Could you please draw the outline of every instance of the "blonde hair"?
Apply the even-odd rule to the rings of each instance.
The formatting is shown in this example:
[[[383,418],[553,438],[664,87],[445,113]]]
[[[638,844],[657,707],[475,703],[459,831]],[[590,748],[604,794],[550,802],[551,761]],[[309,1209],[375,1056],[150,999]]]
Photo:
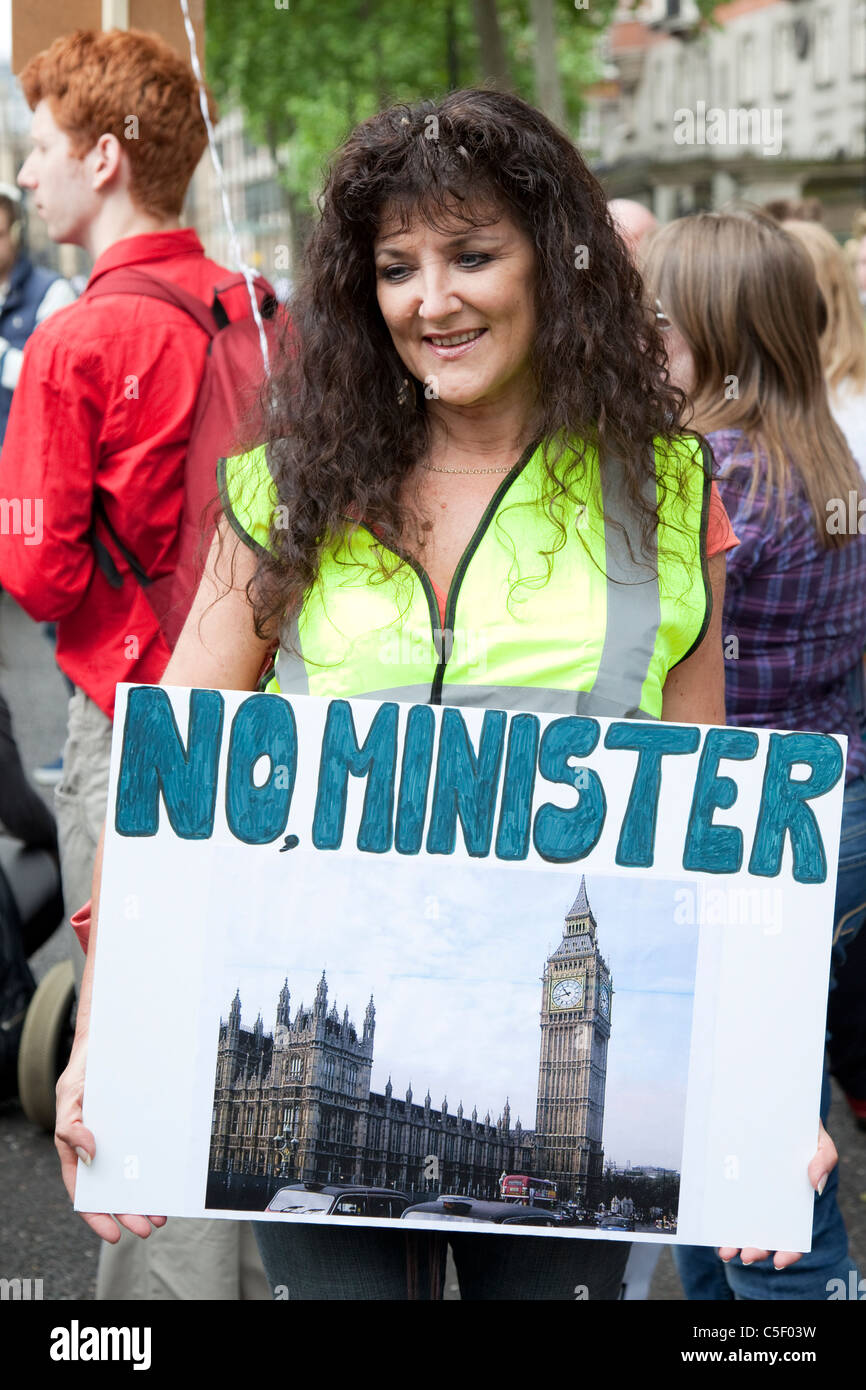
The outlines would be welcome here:
[[[674,222],[657,233],[649,247],[644,276],[649,292],[682,335],[693,357],[694,378],[690,393],[693,427],[704,433],[721,429],[741,430],[749,451],[766,459],[765,515],[773,505],[778,520],[783,523],[793,471],[802,482],[822,548],[838,548],[847,543],[851,536],[827,532],[827,499],[860,492],[862,479],[843,434],[830,412],[818,341],[827,318],[811,262],[802,244],[778,223],[755,211],[700,213]],[[759,481],[759,469],[753,471],[749,498],[753,500]]]
[[[827,311],[827,326],[820,339],[821,358],[825,376],[833,398],[843,384],[849,383],[860,391],[866,389],[866,332],[852,272],[843,250],[825,229],[814,223],[790,221],[782,225],[800,241],[810,256]]]

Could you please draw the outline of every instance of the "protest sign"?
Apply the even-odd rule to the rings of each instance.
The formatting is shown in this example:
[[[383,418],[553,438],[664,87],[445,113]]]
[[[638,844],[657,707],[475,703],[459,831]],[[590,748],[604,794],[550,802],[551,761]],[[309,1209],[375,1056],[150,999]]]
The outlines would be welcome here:
[[[809,1249],[813,1195],[805,1170],[815,1150],[845,750],[837,737],[480,709],[139,686],[118,686],[84,1116],[96,1139],[96,1160],[77,1175],[78,1209],[393,1225],[525,1234]]]

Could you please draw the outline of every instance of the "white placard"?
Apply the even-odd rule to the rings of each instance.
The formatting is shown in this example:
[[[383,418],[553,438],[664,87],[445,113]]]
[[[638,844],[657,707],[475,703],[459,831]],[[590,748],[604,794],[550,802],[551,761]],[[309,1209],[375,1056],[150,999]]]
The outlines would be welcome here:
[[[118,686],[84,1115],[97,1140],[94,1164],[78,1170],[78,1210],[394,1225],[536,1235],[809,1250],[814,1196],[805,1172],[816,1143],[845,750],[837,737],[354,700]]]

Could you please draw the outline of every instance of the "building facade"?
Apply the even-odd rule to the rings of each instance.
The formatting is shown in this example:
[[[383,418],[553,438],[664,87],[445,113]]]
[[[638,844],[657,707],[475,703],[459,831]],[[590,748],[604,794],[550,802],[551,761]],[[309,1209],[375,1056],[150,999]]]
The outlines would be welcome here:
[[[382,1094],[370,1090],[376,1010],[371,997],[361,1029],[329,1003],[324,971],[311,1009],[301,1004],[292,1017],[288,981],[281,991],[273,1034],[265,1034],[260,1015],[251,1031],[242,1027],[240,997],[236,994],[227,1021],[220,1026],[210,1159],[210,1172],[266,1174],[289,1181],[354,1182],[411,1191],[448,1190],[486,1198],[497,1197],[502,1172],[533,1171],[532,1133],[523,1131],[519,1118],[513,1128],[507,1100],[497,1121],[465,1113],[461,1102],[452,1113],[446,1098],[435,1107],[428,1092],[422,1103],[414,1101],[411,1085],[403,1098],[395,1097],[390,1078]]]
[[[578,145],[604,183],[608,196],[633,197],[649,205],[661,221],[740,199],[761,204],[772,199],[818,197],[824,206],[826,225],[838,235],[849,235],[854,212],[865,204],[864,161],[866,154],[866,0],[734,0],[715,9],[715,25],[700,32],[694,0],[644,0],[635,10],[625,3],[602,43],[604,79],[590,88]]]
[[[228,201],[244,259],[273,284],[282,278],[292,276],[292,246],[290,198],[281,185],[274,153],[249,139],[242,111],[231,107],[215,127],[216,150],[222,167]],[[195,227],[210,257],[229,267],[234,267],[234,254],[227,225],[218,181],[209,151],[205,151],[191,182],[186,201],[185,214],[187,223]]]
[[[382,1093],[370,1091],[376,1016],[372,996],[360,1027],[328,1001],[328,983],[323,971],[312,1006],[293,1009],[287,979],[280,993],[273,1032],[265,1033],[261,1014],[252,1028],[242,1026],[240,993],[236,993],[226,1020],[220,1023],[209,1164],[211,1174],[267,1176],[284,1181],[350,1182],[414,1192],[437,1190],[495,1199],[503,1173],[537,1174],[557,1181],[560,1197],[589,1199],[604,1162],[601,1144],[612,982],[596,941],[596,926],[583,882],[565,921],[562,941],[544,966],[536,1133],[512,1122],[508,1099],[496,1121],[465,1112],[462,1102],[451,1112],[447,1098],[435,1107],[428,1091],[422,1103],[414,1100],[411,1084],[402,1098],[394,1096],[390,1078]]]

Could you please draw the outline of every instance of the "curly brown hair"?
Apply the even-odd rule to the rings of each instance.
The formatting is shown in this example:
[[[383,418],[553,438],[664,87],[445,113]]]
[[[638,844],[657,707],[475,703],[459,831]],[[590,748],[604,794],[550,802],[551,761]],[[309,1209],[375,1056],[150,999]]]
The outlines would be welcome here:
[[[269,466],[275,480],[284,525],[272,526],[269,554],[262,554],[250,590],[260,633],[286,613],[295,613],[316,577],[323,548],[362,519],[397,556],[423,546],[424,519],[410,514],[400,486],[428,449],[430,424],[421,383],[400,392],[407,374],[378,306],[373,246],[385,213],[406,228],[416,215],[435,229],[438,217],[483,226],[508,212],[531,240],[536,252],[535,294],[537,330],[530,361],[537,395],[531,438],[543,441],[547,505],[555,520],[562,495],[578,500],[585,445],[598,448],[602,471],[618,469],[641,522],[644,553],[658,525],[653,440],[681,435],[685,397],[667,381],[664,345],[642,301],[642,281],[607,209],[603,190],[572,143],[543,114],[513,94],[472,88],[410,106],[397,105],[360,123],[336,154],[319,201],[321,215],[306,248],[302,276],[291,304],[292,331],[270,385],[266,425]],[[674,464],[659,485],[684,498],[686,481]]]

